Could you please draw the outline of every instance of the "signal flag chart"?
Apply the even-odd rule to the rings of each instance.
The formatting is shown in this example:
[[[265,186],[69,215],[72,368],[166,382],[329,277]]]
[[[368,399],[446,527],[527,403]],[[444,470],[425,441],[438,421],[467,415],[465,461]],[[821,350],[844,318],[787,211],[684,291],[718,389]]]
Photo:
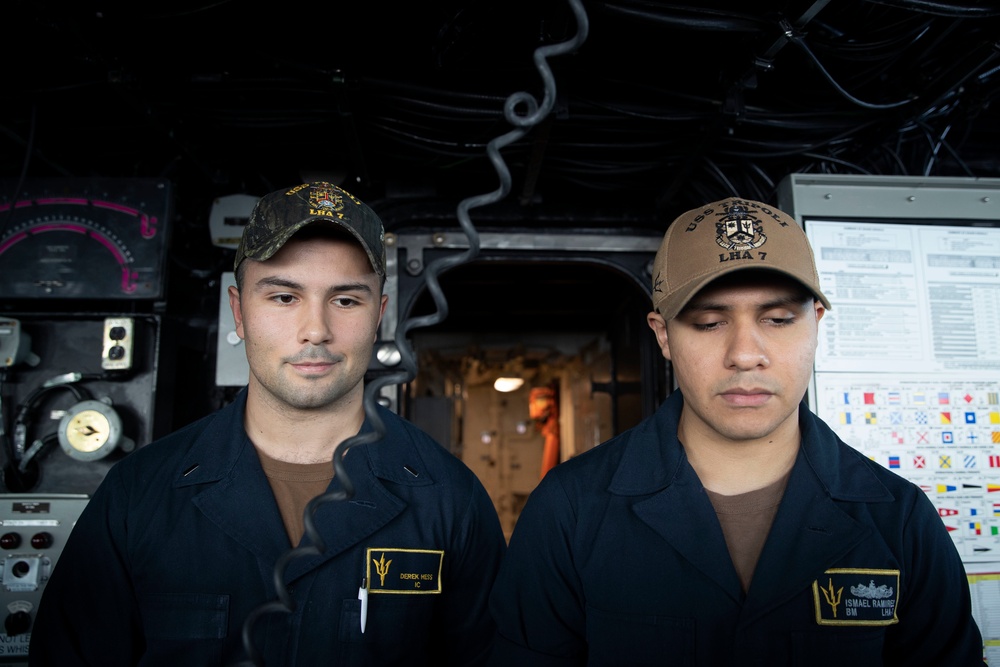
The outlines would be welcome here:
[[[874,461],[912,481],[925,491],[936,508],[964,560],[1000,561],[1000,388],[996,382],[985,380],[942,381],[933,377],[902,379],[874,383],[870,375],[838,374],[817,374],[816,383],[817,412],[844,441]]]
[[[964,562],[973,598],[973,613],[983,633],[988,663],[1000,665],[1000,337],[1000,219],[997,209],[1000,180],[826,175],[792,175],[779,188],[785,206],[803,226],[814,253],[820,286],[832,305],[820,322],[814,370],[808,396],[809,406],[848,444],[873,461],[919,485],[933,504]]]
[[[1000,350],[995,333],[1000,329],[1000,227],[926,221],[838,220],[810,219],[805,227],[816,258],[821,287],[833,306],[821,321],[810,405],[849,445],[920,486],[932,501],[965,561],[1000,561]]]

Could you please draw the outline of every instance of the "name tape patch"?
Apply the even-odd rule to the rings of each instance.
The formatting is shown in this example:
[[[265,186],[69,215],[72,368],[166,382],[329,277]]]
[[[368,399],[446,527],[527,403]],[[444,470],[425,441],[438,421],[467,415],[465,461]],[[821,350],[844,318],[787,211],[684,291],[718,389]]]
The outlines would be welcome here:
[[[367,577],[369,594],[438,594],[442,591],[441,573],[443,565],[444,550],[407,549],[395,548],[367,548]]]
[[[861,569],[832,569],[825,571],[823,577],[813,582],[814,605],[817,623],[821,625],[864,626],[882,626],[898,623],[897,608],[900,570]]]

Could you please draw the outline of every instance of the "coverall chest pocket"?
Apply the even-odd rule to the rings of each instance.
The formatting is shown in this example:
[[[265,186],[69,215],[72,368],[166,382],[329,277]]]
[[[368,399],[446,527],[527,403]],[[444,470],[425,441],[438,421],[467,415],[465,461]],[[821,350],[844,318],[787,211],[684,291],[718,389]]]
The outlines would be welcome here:
[[[586,611],[587,623],[588,665],[592,667],[642,667],[651,666],[689,667],[695,665],[695,624],[693,619],[644,614],[633,614],[607,611],[589,607]]]
[[[812,631],[793,633],[792,637],[793,653],[793,665],[807,664],[813,667],[842,667],[846,665],[853,667],[879,667],[883,665],[883,648],[885,633],[885,627],[832,627],[816,629]]]
[[[223,643],[227,633],[229,610],[229,596],[213,594],[156,594],[144,596],[140,601],[143,628],[147,641],[147,650],[151,657],[156,656],[156,664],[182,664],[182,660],[202,661],[209,657],[216,661],[221,660]]]

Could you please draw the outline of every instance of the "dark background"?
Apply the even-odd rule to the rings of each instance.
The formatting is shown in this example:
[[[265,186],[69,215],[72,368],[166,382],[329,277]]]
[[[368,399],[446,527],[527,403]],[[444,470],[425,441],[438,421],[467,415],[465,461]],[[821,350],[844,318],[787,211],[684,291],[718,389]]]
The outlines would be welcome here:
[[[172,183],[171,241],[165,267],[169,289],[152,308],[166,320],[176,398],[169,426],[182,424],[227,400],[212,384],[219,275],[231,269],[232,250],[213,245],[207,222],[214,200],[232,194],[258,195],[316,178],[333,180],[374,206],[390,232],[407,228],[459,229],[455,208],[466,198],[497,192],[497,200],[471,210],[472,222],[487,229],[525,233],[564,228],[658,235],[683,210],[732,194],[774,203],[776,184],[794,172],[927,176],[1000,177],[997,97],[1000,92],[1000,11],[995,2],[908,0],[617,2],[534,0],[286,3],[214,2],[58,2],[12,0],[3,4],[0,178],[11,189],[40,179],[157,178]],[[466,272],[446,286],[460,308],[442,326],[497,328],[514,317],[496,317],[507,303],[540,327],[588,328],[621,298],[621,288],[596,272],[527,270]],[[540,103],[549,92],[552,107],[499,152],[507,180],[487,154],[487,144],[515,129],[503,111],[509,96],[522,92]],[[570,280],[576,299],[553,303],[525,296],[563,287]],[[539,47],[570,46],[550,57],[539,58]],[[526,117],[532,105],[523,101],[513,109]]]

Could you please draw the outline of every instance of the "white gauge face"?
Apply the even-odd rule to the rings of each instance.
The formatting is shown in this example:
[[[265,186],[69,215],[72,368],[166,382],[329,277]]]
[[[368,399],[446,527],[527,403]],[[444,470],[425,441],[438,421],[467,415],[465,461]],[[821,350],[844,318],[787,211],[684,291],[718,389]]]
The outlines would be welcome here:
[[[121,420],[113,408],[108,404],[95,400],[87,400],[74,405],[63,417],[60,425],[59,438],[63,450],[73,458],[84,461],[93,461],[107,456],[119,446],[122,436]]]
[[[106,415],[96,410],[88,409],[76,414],[67,424],[65,435],[71,447],[77,451],[90,453],[97,450],[109,441],[111,430],[111,425]]]

